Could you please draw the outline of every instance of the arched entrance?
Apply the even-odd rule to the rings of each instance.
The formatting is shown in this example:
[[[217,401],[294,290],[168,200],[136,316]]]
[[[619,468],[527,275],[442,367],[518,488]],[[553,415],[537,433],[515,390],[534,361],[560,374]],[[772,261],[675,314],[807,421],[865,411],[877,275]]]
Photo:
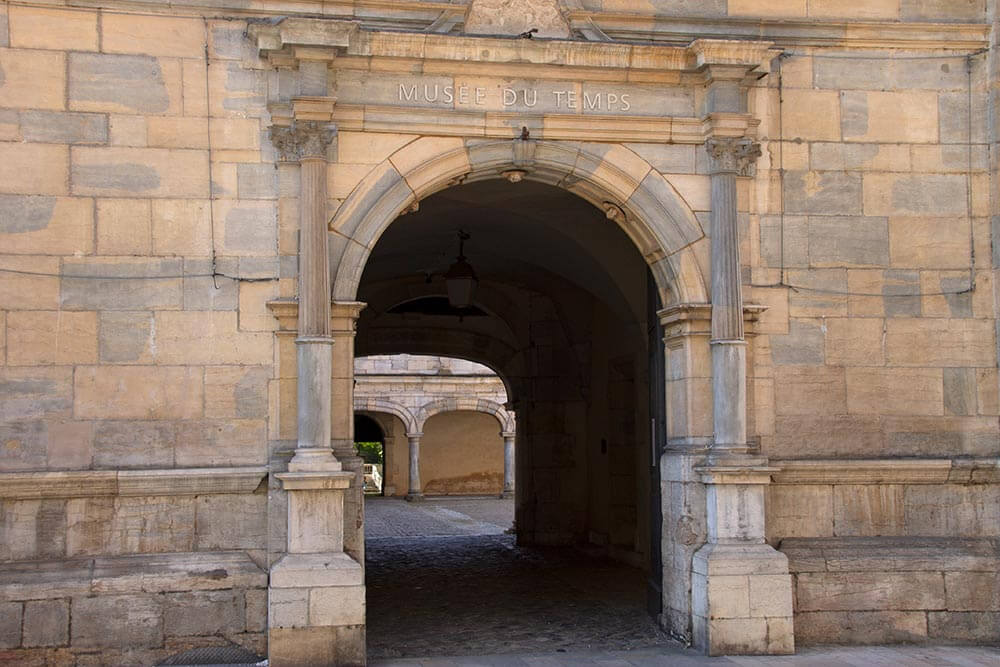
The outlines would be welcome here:
[[[689,244],[667,255],[654,234],[625,212],[651,205],[635,194],[650,173],[639,174],[626,199],[634,201],[628,208],[609,199],[609,194],[571,179],[576,192],[555,186],[566,178],[532,162],[510,179],[514,163],[498,163],[430,196],[373,238],[357,293],[350,296],[369,305],[360,315],[355,343],[357,354],[430,353],[472,357],[498,369],[511,387],[511,403],[518,416],[517,539],[520,545],[583,545],[645,569],[658,585],[663,575],[650,543],[660,537],[648,528],[660,522],[659,507],[652,508],[649,469],[658,467],[660,443],[651,440],[651,414],[648,328],[658,322],[654,305],[683,291],[677,286],[648,278],[655,269],[663,276],[675,276],[671,263],[683,268],[685,254],[697,265]],[[472,235],[464,250],[480,278],[474,304],[480,315],[461,318],[430,309],[399,308],[444,294],[443,274],[457,251],[455,231],[460,227]],[[681,224],[698,224],[696,218],[674,192],[673,206],[685,212]],[[338,278],[351,274],[343,264],[356,245],[350,243],[337,270]],[[676,239],[681,235],[671,217],[661,215]],[[583,191],[606,208],[599,210],[578,195]],[[637,249],[636,238],[644,239],[647,260]],[[646,605],[641,589],[634,602],[638,610]],[[524,147],[503,143],[510,155]],[[657,173],[649,182],[670,186]]]

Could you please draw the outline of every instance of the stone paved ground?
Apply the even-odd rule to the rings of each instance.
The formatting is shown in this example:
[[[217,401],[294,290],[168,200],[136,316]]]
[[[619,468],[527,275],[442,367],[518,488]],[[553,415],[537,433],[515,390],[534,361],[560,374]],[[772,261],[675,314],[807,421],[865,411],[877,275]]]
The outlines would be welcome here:
[[[839,647],[801,649],[796,656],[708,658],[687,650],[664,635],[642,608],[643,585],[641,574],[630,568],[591,557],[574,550],[519,548],[505,532],[513,512],[513,501],[490,498],[464,499],[430,499],[421,503],[370,497],[366,504],[369,661],[375,667],[568,667],[598,665],[605,667],[693,667],[701,665],[827,667],[997,667],[1000,663],[1000,649],[983,647]]]
[[[429,500],[418,504],[379,498],[369,500],[366,507],[367,549],[367,607],[369,654],[372,659],[432,655],[483,655],[564,650],[627,649],[667,644],[669,640],[645,612],[643,575],[639,571],[568,549],[516,547],[512,536],[503,534],[512,519],[512,501],[495,499],[456,500]]]
[[[589,666],[614,667],[754,667],[788,666],[793,667],[996,667],[1000,662],[1000,649],[984,647],[833,647],[804,649],[794,656],[748,656],[709,658],[675,646],[631,651],[593,651],[587,652],[428,658],[372,660],[371,667],[566,667]]]

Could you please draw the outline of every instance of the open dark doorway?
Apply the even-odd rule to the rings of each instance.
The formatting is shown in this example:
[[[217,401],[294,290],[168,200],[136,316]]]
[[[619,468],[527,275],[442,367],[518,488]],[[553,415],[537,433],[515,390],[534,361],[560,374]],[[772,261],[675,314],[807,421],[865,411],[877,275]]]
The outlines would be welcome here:
[[[370,657],[506,653],[557,648],[630,648],[666,643],[646,594],[655,597],[659,578],[659,515],[657,459],[662,436],[662,390],[653,394],[650,386],[662,381],[662,363],[649,346],[663,346],[656,338],[656,286],[634,242],[605,213],[567,191],[540,183],[490,180],[449,188],[422,201],[419,207],[389,227],[375,245],[360,282],[358,298],[369,305],[358,320],[356,355],[422,354],[455,356],[485,364],[502,376],[509,393],[507,408],[516,414],[515,522],[512,531],[475,528],[447,536],[405,535],[374,537],[373,515],[366,519]],[[401,521],[409,531],[425,520],[430,506],[426,499],[402,508]],[[433,509],[465,526],[492,523],[454,506]],[[465,299],[453,296],[454,277],[465,279]]]

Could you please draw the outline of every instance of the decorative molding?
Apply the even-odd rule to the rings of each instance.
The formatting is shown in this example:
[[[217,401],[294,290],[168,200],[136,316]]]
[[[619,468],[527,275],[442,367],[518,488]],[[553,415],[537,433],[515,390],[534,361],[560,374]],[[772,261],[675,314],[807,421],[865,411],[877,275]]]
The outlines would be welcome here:
[[[275,125],[271,127],[271,136],[272,142],[278,152],[280,161],[289,162],[296,162],[306,159],[326,159],[327,150],[335,138],[337,131],[336,125],[319,121],[309,121],[293,120],[289,126],[281,126]]]
[[[668,342],[679,337],[697,335],[711,336],[711,316],[712,308],[711,304],[693,303],[672,305],[657,312],[664,331],[664,341]],[[751,303],[743,305],[743,317],[747,336],[754,334],[753,327],[759,319],[761,314],[767,310],[767,306]]]
[[[227,494],[249,494],[254,492],[268,473],[267,467],[237,467],[229,468],[163,469],[131,470],[28,472],[0,473],[0,500],[24,500],[50,498],[69,498],[111,496],[159,496]]]
[[[995,483],[1000,482],[1000,458],[957,458],[953,459],[819,459],[771,461],[771,465],[781,470],[772,476],[775,484],[831,484],[844,485],[887,484],[946,484]]]
[[[755,163],[762,153],[760,144],[748,137],[712,137],[706,140],[705,144],[710,160],[709,171],[714,174],[721,173],[734,173],[738,176],[751,177],[755,175]]]
[[[360,311],[368,305],[362,302],[347,302],[331,301],[331,328],[333,332],[342,334],[347,333],[353,334]],[[282,298],[267,302],[267,307],[278,321],[280,329],[277,334],[291,334],[297,332],[299,303],[294,298]]]

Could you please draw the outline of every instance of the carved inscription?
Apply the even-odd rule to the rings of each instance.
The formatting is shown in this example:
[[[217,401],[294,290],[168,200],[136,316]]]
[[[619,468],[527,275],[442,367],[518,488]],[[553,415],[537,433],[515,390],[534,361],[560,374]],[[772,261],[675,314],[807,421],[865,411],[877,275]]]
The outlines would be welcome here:
[[[524,106],[530,108],[538,106],[540,99],[545,107],[573,111],[579,110],[590,111],[627,112],[631,109],[630,93],[613,92],[584,92],[580,93],[575,90],[555,90],[541,91],[531,88],[506,88],[500,88],[500,100],[504,107]],[[460,105],[465,106],[486,106],[490,89],[483,86],[429,84],[409,84],[399,83],[398,88],[398,102],[438,103],[444,106]]]

